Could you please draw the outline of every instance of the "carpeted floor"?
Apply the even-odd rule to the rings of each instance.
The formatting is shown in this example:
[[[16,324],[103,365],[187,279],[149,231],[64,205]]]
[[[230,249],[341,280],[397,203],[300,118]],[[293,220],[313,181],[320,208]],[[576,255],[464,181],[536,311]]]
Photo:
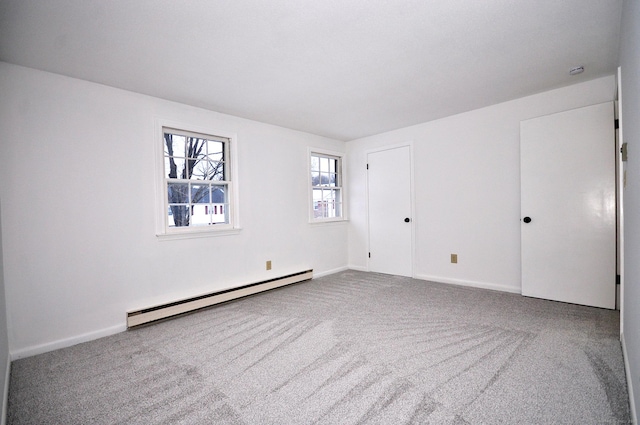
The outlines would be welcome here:
[[[440,284],[380,274],[347,271],[226,304],[183,317],[76,346],[17,361],[12,363],[7,424],[549,424],[631,424],[619,333],[619,312],[521,297],[512,294]]]

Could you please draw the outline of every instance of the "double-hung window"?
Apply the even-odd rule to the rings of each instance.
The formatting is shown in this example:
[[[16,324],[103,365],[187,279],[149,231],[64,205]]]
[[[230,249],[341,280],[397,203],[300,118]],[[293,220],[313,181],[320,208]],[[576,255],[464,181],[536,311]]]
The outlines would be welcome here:
[[[163,157],[163,181],[162,186],[164,201],[163,234],[186,233],[196,231],[233,229],[233,215],[230,149],[231,139],[210,134],[202,134],[163,126],[162,131]]]
[[[310,156],[311,188],[311,221],[314,222],[344,220],[343,196],[344,198],[343,187],[342,156],[311,151]]]

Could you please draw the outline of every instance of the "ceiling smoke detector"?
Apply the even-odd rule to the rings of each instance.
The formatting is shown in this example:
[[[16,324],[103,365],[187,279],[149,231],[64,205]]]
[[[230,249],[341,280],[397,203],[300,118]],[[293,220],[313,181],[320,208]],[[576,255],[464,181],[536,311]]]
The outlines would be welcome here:
[[[569,74],[572,75],[577,75],[583,72],[584,72],[584,66],[577,66],[579,67],[575,67],[571,69],[570,68]]]

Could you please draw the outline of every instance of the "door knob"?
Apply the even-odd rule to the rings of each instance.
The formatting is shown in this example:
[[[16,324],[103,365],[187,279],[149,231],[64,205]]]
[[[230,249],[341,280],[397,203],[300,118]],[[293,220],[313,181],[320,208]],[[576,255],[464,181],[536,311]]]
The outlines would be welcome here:
[[[407,223],[411,221],[410,218],[409,219],[408,217],[404,219],[404,223],[405,222]]]
[[[533,220],[529,217],[527,216],[523,218],[524,223],[529,223]]]

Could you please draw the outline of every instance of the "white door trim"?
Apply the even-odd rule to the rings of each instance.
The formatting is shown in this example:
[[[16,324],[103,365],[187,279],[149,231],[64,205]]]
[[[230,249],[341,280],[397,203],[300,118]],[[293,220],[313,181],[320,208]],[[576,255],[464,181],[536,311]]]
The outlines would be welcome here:
[[[618,304],[620,312],[620,333],[622,337],[624,330],[624,291],[625,287],[624,258],[624,192],[626,166],[622,159],[621,151],[624,139],[622,124],[622,106],[621,67],[617,68],[617,86],[616,117],[618,124],[616,146],[616,186],[617,240],[617,260],[619,279],[619,295]]]

